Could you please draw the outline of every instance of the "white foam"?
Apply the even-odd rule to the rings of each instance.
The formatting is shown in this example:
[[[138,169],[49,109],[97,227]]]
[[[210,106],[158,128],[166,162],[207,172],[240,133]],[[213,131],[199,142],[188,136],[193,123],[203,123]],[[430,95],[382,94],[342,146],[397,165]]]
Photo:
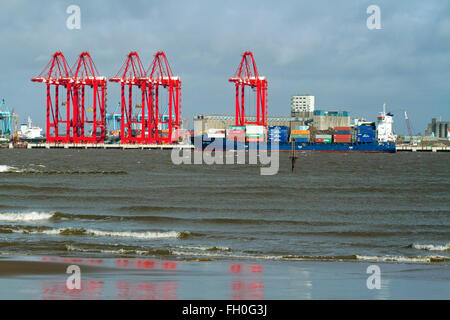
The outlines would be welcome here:
[[[198,246],[200,247],[188,246],[177,246],[177,248],[184,249],[192,250],[209,251],[231,251],[232,249],[228,247],[217,247],[219,246],[208,247]]]
[[[436,251],[450,251],[450,243],[445,244],[447,245],[442,245],[424,244],[413,244],[412,247],[419,250]]]
[[[420,256],[416,257],[394,256],[366,256],[356,255],[357,259],[360,260],[365,261],[388,262],[392,262],[415,263],[428,263],[433,261],[442,260],[449,260],[449,257],[441,256],[435,255],[437,256]]]
[[[18,168],[6,165],[0,165],[0,173],[3,172],[18,172],[19,169]]]
[[[141,239],[148,239],[171,238],[177,238],[182,237],[183,234],[187,234],[190,232],[179,232],[175,231],[161,232],[121,232],[105,231],[89,229],[85,230],[82,229],[73,229],[74,232],[79,232],[82,230],[82,234],[93,236],[106,237],[125,237]],[[11,230],[13,233],[32,234],[60,235],[60,234],[64,235],[64,233],[68,232],[67,235],[71,235],[70,234],[71,229],[61,228],[56,229],[38,230],[33,231],[23,229]]]
[[[53,217],[54,213],[46,212],[29,212],[27,213],[0,213],[0,221],[34,221],[45,220],[49,219]]]
[[[194,256],[215,257],[221,257],[237,259],[254,259],[275,260],[281,260],[284,258],[281,256],[276,256],[254,255],[248,255],[228,254],[224,253],[202,252],[196,252],[176,251],[172,251],[172,254],[182,256]]]
[[[80,248],[70,245],[66,245],[66,247],[67,251],[86,252],[97,253],[97,252],[109,254],[131,254],[144,255],[148,253],[148,251],[140,250],[130,250],[124,249],[122,248],[117,250],[93,249],[86,249]]]
[[[162,232],[121,232],[103,231],[90,229],[85,231],[87,232],[85,233],[96,236],[117,237],[126,237],[142,239],[148,239],[169,238],[176,238],[181,237],[182,233],[174,231]]]

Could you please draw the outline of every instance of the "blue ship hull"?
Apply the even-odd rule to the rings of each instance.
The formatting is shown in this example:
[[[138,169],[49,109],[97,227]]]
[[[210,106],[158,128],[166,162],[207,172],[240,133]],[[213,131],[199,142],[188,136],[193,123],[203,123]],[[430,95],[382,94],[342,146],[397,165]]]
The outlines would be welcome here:
[[[396,153],[396,147],[395,143],[380,142],[358,143],[332,143],[328,144],[324,143],[314,143],[296,142],[293,149],[297,152],[353,152],[376,153]],[[257,144],[258,143],[245,143],[231,142],[224,139],[217,139],[213,138],[200,140],[198,136],[193,142],[197,150],[213,149],[218,150],[239,150],[237,149],[253,150],[257,149],[264,150],[272,150],[272,146],[270,142]],[[286,142],[282,142],[278,144],[278,151],[283,152],[292,152],[292,143]],[[276,147],[274,144],[274,148],[276,151]]]

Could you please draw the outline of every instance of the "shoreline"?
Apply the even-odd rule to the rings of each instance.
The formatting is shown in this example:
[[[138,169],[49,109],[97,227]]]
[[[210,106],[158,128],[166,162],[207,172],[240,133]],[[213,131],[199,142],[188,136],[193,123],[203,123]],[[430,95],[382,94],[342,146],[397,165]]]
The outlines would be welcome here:
[[[448,299],[450,295],[450,269],[446,265],[406,263],[375,263],[381,271],[381,290],[369,290],[366,285],[367,279],[371,274],[366,269],[374,263],[359,261],[352,262],[290,261],[255,261],[251,260],[223,261],[191,261],[127,258],[83,258],[24,256],[0,256],[0,299],[155,299],[159,300],[176,299],[233,299],[242,300],[287,299]],[[69,276],[66,272],[69,265],[78,265],[81,271],[81,290],[70,290],[65,286]]]

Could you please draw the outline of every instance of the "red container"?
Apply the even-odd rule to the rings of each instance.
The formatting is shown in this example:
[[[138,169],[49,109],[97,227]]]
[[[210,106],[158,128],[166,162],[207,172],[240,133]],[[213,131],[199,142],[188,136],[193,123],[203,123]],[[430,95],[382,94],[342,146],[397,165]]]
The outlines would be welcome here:
[[[334,139],[334,142],[337,143],[351,143],[351,139]]]
[[[246,131],[244,130],[227,130],[227,134],[244,134],[245,136]]]
[[[336,140],[337,139],[351,139],[351,135],[334,135],[334,139]]]
[[[262,138],[246,138],[245,141],[248,142],[264,142],[264,139]]]
[[[351,129],[351,127],[335,127],[334,130],[337,131],[350,131]]]
[[[323,143],[324,141],[324,139],[315,139],[315,142],[318,143]]]
[[[237,135],[239,134],[232,135],[228,134],[226,138],[229,142],[230,141],[245,142],[245,134],[241,135],[243,134]]]

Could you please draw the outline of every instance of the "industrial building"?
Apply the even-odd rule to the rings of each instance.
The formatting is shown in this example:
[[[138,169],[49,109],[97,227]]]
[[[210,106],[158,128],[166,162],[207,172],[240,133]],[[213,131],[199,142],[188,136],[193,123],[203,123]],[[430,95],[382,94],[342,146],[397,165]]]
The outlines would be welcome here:
[[[346,111],[328,111],[316,110],[312,112],[298,112],[296,117],[267,117],[267,126],[286,126],[290,128],[307,123],[311,126],[318,130],[328,130],[337,127],[350,127],[350,113]],[[230,115],[198,115],[194,117],[194,135],[200,135],[209,129],[226,129],[230,126],[235,125],[235,117]],[[247,117],[248,121],[255,121],[256,117]]]
[[[307,94],[303,94],[305,95],[295,95],[291,97],[291,116],[295,117],[296,113],[303,112],[313,112],[315,109],[315,96]]]
[[[439,138],[450,138],[449,134],[450,126],[450,122],[446,121],[447,122],[444,122],[436,118],[433,118],[430,124],[428,124],[425,134],[427,136],[433,136]]]

